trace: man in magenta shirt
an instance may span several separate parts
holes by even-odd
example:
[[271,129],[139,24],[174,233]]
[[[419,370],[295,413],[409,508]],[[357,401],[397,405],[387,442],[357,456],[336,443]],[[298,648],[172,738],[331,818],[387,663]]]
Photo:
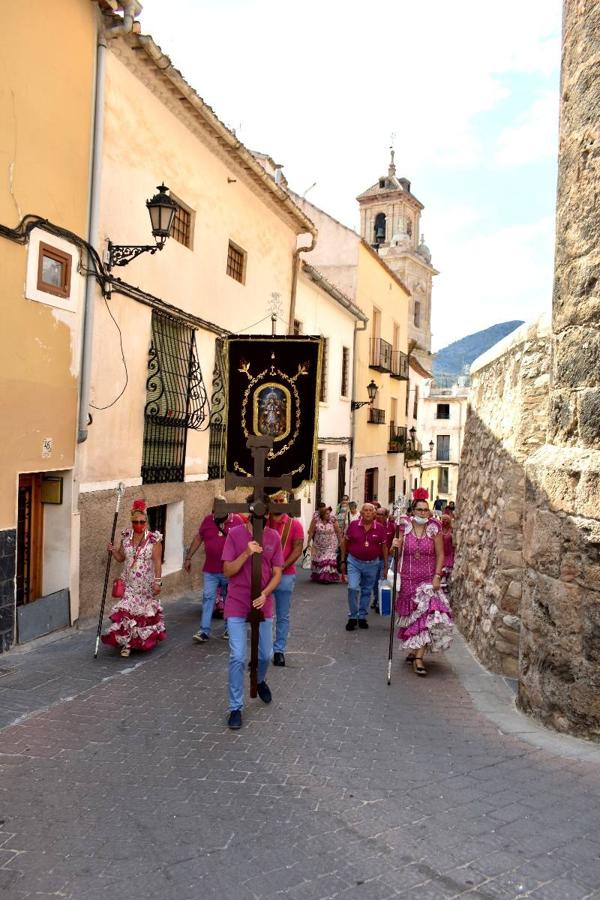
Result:
[[278,586],[274,591],[275,607],[275,634],[273,660],[274,666],[285,666],[285,651],[289,632],[290,618],[290,609],[293,591],[295,584],[296,568],[295,563],[302,553],[304,538],[304,532],[301,522],[297,519],[292,519],[286,513],[277,513],[277,504],[287,502],[288,497],[286,491],[281,491],[271,496],[270,515],[268,521],[269,526],[279,533],[284,559],[284,565],[282,577]]
[[[263,610],[264,620],[259,626],[259,637],[257,685],[258,695],[264,703],[271,703],[272,695],[265,679],[273,648],[272,620],[273,614],[273,592],[280,582],[284,561],[279,534],[268,526],[264,528],[262,544],[253,541],[251,532],[252,526],[251,522],[231,529],[226,540],[222,555],[224,573],[230,580],[225,606],[225,615],[228,627],[230,652],[229,661],[229,728],[236,729],[241,727],[244,696],[244,675],[246,666],[248,619],[251,606]],[[261,553],[261,592],[257,598],[251,598],[252,556],[256,553]]]
[[[232,514],[224,517],[214,517],[214,506],[213,513],[204,518],[190,546],[185,558],[184,565],[185,571],[189,573],[191,568],[191,559],[199,547],[203,542],[205,549],[205,561],[203,567],[203,600],[201,617],[200,630],[193,635],[193,640],[198,643],[205,643],[210,639],[212,617],[218,589],[220,588],[223,596],[227,594],[228,580],[223,573],[222,554],[227,536],[231,528],[243,524],[243,520],[240,516]],[[227,638],[227,629],[222,636]],[[218,497],[214,499],[226,499],[223,497]]]
[[365,503],[362,508],[360,518],[349,525],[341,545],[341,561],[342,573],[347,570],[349,615],[346,627],[346,631],[353,631],[357,626],[364,629],[368,628],[367,618],[370,598],[378,575],[381,559],[387,571],[388,553],[386,529],[375,520],[376,510],[372,503]]

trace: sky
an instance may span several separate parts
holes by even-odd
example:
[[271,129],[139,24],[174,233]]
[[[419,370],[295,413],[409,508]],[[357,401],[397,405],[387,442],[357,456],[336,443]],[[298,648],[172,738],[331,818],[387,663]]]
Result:
[[359,227],[356,197],[387,171],[390,143],[395,144],[397,175],[411,180],[413,192],[425,206],[420,225],[439,275],[434,279],[432,326],[434,350],[481,328],[510,319],[531,320],[551,308],[558,130],[561,0],[346,0],[144,0],[140,23],[199,94],[250,149],[267,153],[283,165],[290,187],[350,227]]

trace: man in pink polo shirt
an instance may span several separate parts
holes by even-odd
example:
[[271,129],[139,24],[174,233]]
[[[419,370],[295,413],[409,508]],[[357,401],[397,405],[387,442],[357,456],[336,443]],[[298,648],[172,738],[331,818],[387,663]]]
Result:
[[[230,652],[229,661],[229,714],[228,724],[231,729],[239,729],[242,724],[242,712],[244,696],[244,674],[246,665],[248,621],[247,617],[251,607],[263,610],[264,619],[259,626],[259,637],[257,685],[258,695],[264,703],[271,703],[272,695],[265,678],[273,650],[272,618],[273,614],[273,592],[279,584],[283,570],[284,560],[279,533],[268,526],[264,527],[262,545],[252,540],[252,522],[232,528],[227,537],[222,555],[224,574],[230,579],[224,613],[228,624]],[[251,598],[252,555],[261,553],[261,591],[258,597]]]
[[370,599],[377,577],[381,559],[386,572],[388,559],[387,535],[384,527],[375,521],[376,510],[373,504],[365,503],[362,508],[360,518],[349,525],[341,545],[341,561],[342,574],[347,570],[349,615],[346,627],[346,631],[353,631],[357,626],[364,629],[368,628],[367,618]]
[[[212,616],[219,587],[224,598],[227,594],[228,580],[223,573],[222,554],[227,536],[231,528],[243,524],[244,520],[240,516],[233,514],[222,517],[215,517],[214,512],[204,518],[189,548],[184,561],[184,570],[189,573],[191,568],[191,559],[203,542],[205,549],[205,559],[203,567],[203,598],[200,629],[193,636],[193,640],[198,643],[204,643],[210,640]],[[215,500],[225,500],[225,497],[215,497]],[[227,629],[222,636],[227,638]]]
[[273,666],[285,666],[285,651],[289,632],[290,618],[290,609],[293,591],[295,584],[296,568],[295,563],[303,551],[304,533],[301,522],[297,519],[292,519],[286,513],[277,513],[277,504],[287,502],[288,496],[285,491],[280,491],[271,496],[270,515],[268,521],[269,526],[278,532],[281,542],[284,559],[284,567],[281,580],[274,592],[275,604],[275,638],[274,643]]

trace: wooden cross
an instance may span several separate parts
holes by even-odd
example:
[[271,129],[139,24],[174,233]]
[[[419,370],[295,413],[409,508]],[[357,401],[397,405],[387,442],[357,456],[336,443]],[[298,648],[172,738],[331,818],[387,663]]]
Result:
[[[273,438],[266,436],[253,436],[248,439],[247,446],[251,451],[254,465],[254,471],[251,477],[237,475],[227,472],[225,479],[225,490],[231,490],[240,486],[253,488],[254,502],[230,503],[215,500],[214,511],[215,516],[223,516],[231,513],[242,512],[251,516],[253,540],[262,545],[262,540],[266,517],[270,511],[263,499],[266,487],[289,491],[292,486],[292,475],[270,476],[264,473],[267,456],[273,445]],[[251,626],[250,695],[254,699],[257,695],[257,685],[259,626],[264,619],[263,612],[251,606],[247,619]],[[251,600],[256,599],[261,593],[261,579],[262,565],[260,553],[254,553],[252,558]],[[277,513],[286,513],[291,516],[300,516],[301,504],[297,499],[284,504],[277,503]]]

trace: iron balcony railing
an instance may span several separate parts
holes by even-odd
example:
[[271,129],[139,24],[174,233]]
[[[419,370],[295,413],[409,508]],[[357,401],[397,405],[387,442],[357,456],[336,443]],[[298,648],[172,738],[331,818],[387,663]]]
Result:
[[407,431],[406,427],[401,426],[389,425],[389,432],[388,453],[395,453],[404,452],[407,441]]
[[391,360],[391,377],[401,380],[408,380],[409,376],[408,371],[408,355],[399,350],[393,350]]
[[381,372],[390,372],[392,363],[392,345],[380,338],[372,338],[370,342],[370,367]]
[[385,410],[369,407],[368,423],[381,425],[385,423]]

